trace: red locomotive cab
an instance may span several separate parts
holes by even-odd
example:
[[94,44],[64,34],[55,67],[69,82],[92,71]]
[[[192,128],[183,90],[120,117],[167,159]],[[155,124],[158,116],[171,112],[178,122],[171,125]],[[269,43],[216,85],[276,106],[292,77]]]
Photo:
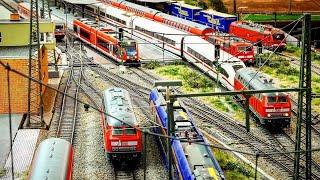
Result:
[[140,60],[137,42],[135,40],[131,39],[125,39],[121,42],[119,42],[119,43],[121,47],[122,54],[122,58],[128,65],[131,64],[140,64]]
[[244,63],[249,64],[253,64],[254,62],[254,51],[253,46],[249,43],[239,42],[237,43],[232,43],[230,49],[230,54],[231,54],[242,60]]
[[[291,117],[291,99],[288,94],[282,93],[264,93],[260,94],[256,94],[251,96],[249,100],[250,109],[253,113],[259,120],[261,124],[267,125],[280,128],[287,127],[290,125]],[[238,70],[234,80],[234,89],[239,91],[248,89],[253,90],[274,89],[273,83],[271,78],[270,80],[265,74],[258,72],[252,68],[243,68]],[[245,99],[242,95],[238,95],[241,101]]]
[[[105,134],[106,140],[105,145],[106,143],[106,151],[109,155],[110,160],[111,159],[132,158],[138,158],[140,157],[140,153],[142,150],[142,145],[141,143],[142,135],[141,131],[136,129],[137,127],[138,126],[133,127],[127,126],[109,126],[106,130]],[[128,155],[124,153],[130,153],[131,155],[132,156],[128,156]]]
[[261,115],[267,119],[274,119],[274,117],[277,117],[278,119],[282,119],[289,122],[291,118],[291,100],[289,96],[289,95],[282,93],[271,93],[273,94],[268,94],[263,98],[264,104],[264,111],[262,111]]
[[274,49],[279,48],[276,50],[284,50],[286,45],[285,34],[284,32],[278,29],[275,29],[271,31],[272,36],[270,36],[271,42],[272,42],[271,46],[273,50]]

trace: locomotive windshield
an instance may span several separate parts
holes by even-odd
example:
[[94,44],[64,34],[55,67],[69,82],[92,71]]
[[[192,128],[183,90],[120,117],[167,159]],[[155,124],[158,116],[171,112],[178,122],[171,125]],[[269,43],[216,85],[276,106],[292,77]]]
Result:
[[269,95],[267,99],[268,103],[278,103],[276,102],[280,103],[284,103],[288,101],[287,100],[286,96],[279,96]]
[[64,26],[59,24],[58,24],[55,26],[56,30],[60,30],[64,28]]
[[282,33],[275,33],[274,35],[273,33],[273,38],[276,40],[283,40],[285,37],[286,36]]
[[247,52],[252,51],[252,47],[250,46],[238,46],[238,51],[243,52]]
[[126,49],[126,53],[130,56],[132,56],[136,55],[136,50],[135,46],[126,46],[125,49]]
[[244,67],[241,65],[234,65],[232,66],[235,72]]

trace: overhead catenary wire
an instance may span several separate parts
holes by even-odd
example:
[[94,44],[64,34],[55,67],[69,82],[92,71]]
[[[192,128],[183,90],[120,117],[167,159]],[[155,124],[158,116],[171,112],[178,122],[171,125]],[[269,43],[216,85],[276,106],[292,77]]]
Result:
[[[4,67],[5,69],[25,78],[29,79],[34,82],[42,85],[57,92],[58,93],[73,99],[79,103],[86,105],[97,111],[115,119],[137,130],[147,134],[161,137],[165,138],[169,138],[174,140],[178,140],[182,142],[186,142],[193,143],[201,145],[228,151],[236,152],[249,155],[254,156],[257,154],[255,153],[249,153],[245,151],[241,151],[233,149],[218,146],[210,144],[201,143],[196,141],[185,140],[175,136],[169,136],[148,131],[145,129],[149,129],[149,127],[135,127],[129,124],[128,124],[122,120],[107,113],[97,108],[93,105],[91,105],[78,99],[76,99],[72,96],[68,94],[63,92],[56,88],[49,85],[45,84],[38,80],[28,76],[21,72],[15,69],[11,68],[9,64],[5,64],[1,61],[0,60],[0,65]],[[265,153],[260,153],[259,152],[260,156],[267,155],[284,154],[300,152],[308,152],[304,150],[300,150],[302,151],[291,151],[285,152]],[[320,151],[320,147],[318,148],[313,149],[310,151]]]

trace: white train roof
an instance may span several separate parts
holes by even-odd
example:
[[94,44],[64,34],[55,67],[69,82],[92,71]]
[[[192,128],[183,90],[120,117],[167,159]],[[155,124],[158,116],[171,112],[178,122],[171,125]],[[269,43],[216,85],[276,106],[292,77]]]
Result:
[[138,17],[134,19],[134,25],[145,29],[149,31],[159,33],[159,34],[164,33],[165,37],[175,41],[176,42],[180,43],[182,38],[188,34],[184,32],[178,30],[162,24],[151,20],[139,17]]

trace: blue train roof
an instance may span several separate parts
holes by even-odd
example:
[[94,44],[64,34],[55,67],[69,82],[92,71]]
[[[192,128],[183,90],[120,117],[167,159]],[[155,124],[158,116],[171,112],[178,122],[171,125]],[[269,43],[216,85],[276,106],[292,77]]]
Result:
[[[107,123],[112,126],[121,126],[126,124],[132,126],[133,126],[137,125],[137,121],[134,113],[132,109],[132,106],[129,93],[125,89],[114,87],[108,89],[104,91],[104,106],[106,113],[111,115],[112,117],[108,116],[107,117]],[[117,119],[114,118],[113,117],[116,117]],[[116,120],[118,119],[122,121]]]
[[202,10],[204,11],[200,11],[209,15],[212,15],[225,18],[236,18],[236,16],[234,15],[229,14],[220,12],[213,10]]
[[177,3],[171,3],[174,5],[178,7],[180,7],[181,5],[181,7],[193,10],[202,10],[202,8],[195,6],[193,6],[188,4],[182,3],[184,2],[180,3],[176,2]]
[[[224,177],[223,173],[210,148],[201,144],[207,144],[201,132],[197,128],[193,121],[192,117],[187,110],[182,107],[177,100],[174,104],[174,112],[175,136],[182,140],[175,140],[171,141],[174,152],[178,162],[178,167],[179,167],[183,177],[183,179],[194,179],[201,178],[205,179],[209,178],[220,179]],[[166,107],[166,103],[164,97],[164,90],[155,88],[151,91],[150,95],[150,99],[155,106],[158,115],[163,126],[166,127],[167,119]],[[190,143],[187,141],[194,142],[198,143]]]

